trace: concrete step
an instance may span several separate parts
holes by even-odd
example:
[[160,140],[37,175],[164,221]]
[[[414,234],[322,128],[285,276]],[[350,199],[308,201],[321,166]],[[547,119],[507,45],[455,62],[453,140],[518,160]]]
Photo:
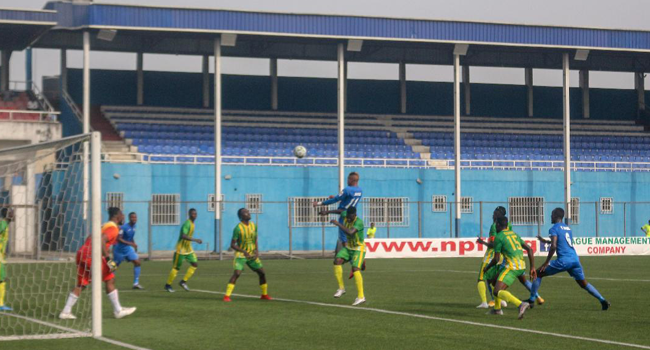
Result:
[[417,146],[412,146],[413,151],[419,153],[430,153],[430,148],[431,147],[427,146],[415,145]]
[[420,159],[427,160],[429,160],[431,157],[431,153],[420,153]]
[[413,134],[409,132],[401,132],[397,133],[398,138],[406,139],[410,139],[413,138]]
[[404,139],[405,144],[407,145],[414,146],[418,146],[422,145],[422,140],[410,138],[406,138],[408,139]]

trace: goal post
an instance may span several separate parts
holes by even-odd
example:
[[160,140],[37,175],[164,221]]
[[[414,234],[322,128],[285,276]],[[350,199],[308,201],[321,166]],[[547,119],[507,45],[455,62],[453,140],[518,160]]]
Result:
[[[62,310],[70,293],[77,283],[78,270],[75,258],[77,250],[82,246],[88,236],[92,236],[92,262],[90,270],[92,276],[101,276],[101,135],[97,132],[42,143],[16,147],[0,150],[0,229],[7,227],[6,231],[0,233],[0,279],[5,289],[4,306],[11,310],[0,311],[0,341],[23,339],[47,339],[98,336],[102,335],[101,309],[102,297],[102,278],[92,278],[90,289],[82,294],[75,307],[74,313],[77,318],[73,320],[61,320],[57,317]],[[85,170],[90,173],[90,177],[84,176]],[[89,154],[89,159],[84,160],[84,154]]]

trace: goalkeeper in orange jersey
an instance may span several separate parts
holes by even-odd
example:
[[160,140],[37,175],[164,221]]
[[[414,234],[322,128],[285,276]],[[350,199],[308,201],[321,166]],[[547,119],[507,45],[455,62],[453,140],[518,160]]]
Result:
[[[111,246],[116,245],[119,232],[119,225],[123,224],[124,216],[122,212],[119,208],[112,207],[108,209],[109,221],[102,226],[101,234],[102,274],[102,279],[105,283],[107,295],[113,306],[113,310],[115,318],[122,318],[131,314],[136,311],[136,307],[131,307],[123,308],[119,301],[118,293],[114,283],[114,276],[113,271],[118,267],[110,258]],[[78,272],[77,279],[77,285],[69,295],[64,308],[59,315],[60,319],[70,320],[77,319],[72,313],[72,308],[76,303],[82,291],[90,284],[91,280],[92,250],[92,235],[86,239],[84,244],[79,250],[76,255],[76,260]]]

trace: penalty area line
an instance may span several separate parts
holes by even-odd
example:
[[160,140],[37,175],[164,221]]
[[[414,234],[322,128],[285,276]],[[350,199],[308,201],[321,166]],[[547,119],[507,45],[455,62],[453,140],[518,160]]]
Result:
[[[273,298],[274,301],[312,305],[317,306],[356,310],[409,317],[461,324],[505,330],[527,333],[550,336],[560,338],[593,342],[597,343],[643,349],[650,349],[650,346],[644,345],[620,342],[602,339],[579,336],[575,336],[566,334],[535,330],[477,322],[417,314],[383,309],[334,304],[318,302],[279,298]],[[214,291],[193,289],[192,291],[197,292],[211,294],[223,295],[226,293]],[[259,296],[237,294],[233,294],[234,296],[258,299]]]

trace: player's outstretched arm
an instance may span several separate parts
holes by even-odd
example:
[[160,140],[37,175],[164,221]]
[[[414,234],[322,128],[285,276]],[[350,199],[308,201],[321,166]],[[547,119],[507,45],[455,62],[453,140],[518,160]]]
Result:
[[550,240],[551,246],[549,250],[547,258],[545,262],[540,267],[539,272],[543,272],[550,263],[557,249],[557,237],[556,235],[552,235]]
[[526,250],[530,264],[530,280],[533,281],[537,278],[537,273],[535,268],[534,257],[534,253],[531,247],[522,240],[521,239],[521,244],[524,250]]
[[551,240],[546,239],[539,235],[536,237],[540,242],[548,244],[551,243]]
[[334,220],[329,221],[336,226],[344,232],[347,236],[351,236],[355,235],[358,231],[356,228],[352,227],[353,228],[348,228],[337,221],[335,220]]
[[480,237],[478,237],[476,241],[476,243],[484,245],[488,248],[492,249],[494,246],[495,245],[491,242],[486,241],[484,240]]
[[340,214],[345,210],[341,209],[336,209],[334,210],[321,210],[319,213],[319,215],[323,216],[331,214]]

